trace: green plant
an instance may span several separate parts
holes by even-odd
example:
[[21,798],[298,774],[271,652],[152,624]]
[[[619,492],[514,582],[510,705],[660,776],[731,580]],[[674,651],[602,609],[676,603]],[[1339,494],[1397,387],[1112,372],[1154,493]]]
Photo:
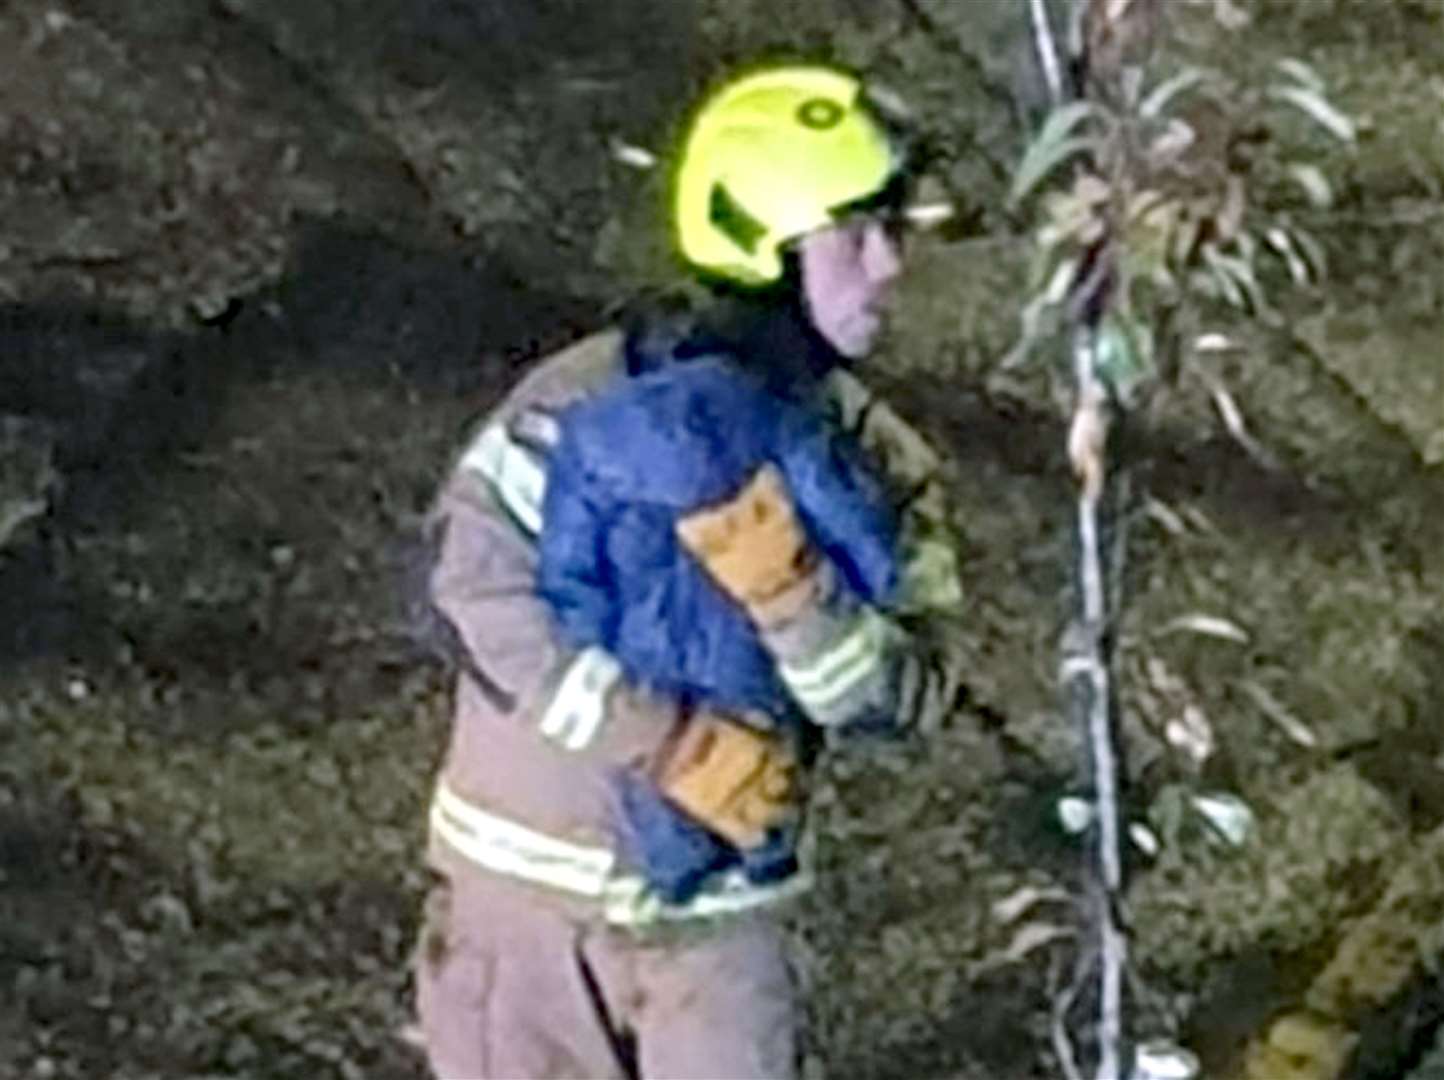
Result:
[[[1092,789],[1093,951],[1081,965],[1078,981],[1054,1006],[1054,1048],[1068,1077],[1081,1076],[1069,1033],[1070,1013],[1083,981],[1097,974],[1097,1009],[1092,1036],[1099,1079],[1124,1075],[1130,1042],[1124,997],[1130,943],[1121,913],[1124,885],[1121,757],[1114,729],[1116,691],[1112,652],[1120,589],[1107,579],[1121,559],[1105,559],[1110,428],[1149,382],[1185,360],[1177,327],[1201,310],[1220,306],[1265,323],[1277,318],[1271,295],[1279,275],[1305,286],[1324,272],[1318,243],[1292,219],[1292,203],[1278,191],[1291,181],[1311,205],[1326,205],[1332,196],[1314,144],[1296,130],[1298,120],[1349,145],[1357,137],[1356,125],[1329,100],[1322,79],[1303,61],[1279,57],[1253,71],[1245,54],[1239,73],[1207,68],[1164,50],[1165,42],[1188,41],[1187,27],[1165,39],[1165,24],[1200,5],[1164,5],[1161,0],[1077,0],[1072,6],[1070,64],[1063,66],[1045,0],[1028,0],[1039,66],[1047,75],[1055,105],[1015,172],[1010,199],[1014,210],[1037,206],[1030,296],[1022,312],[1022,339],[1010,360],[1015,364],[1045,343],[1067,359],[1073,387],[1067,451],[1079,486],[1075,514],[1075,613],[1062,642],[1062,680],[1072,719],[1082,733]],[[1192,803],[1235,838],[1252,818],[1243,803],[1226,795]],[[1220,382],[1203,376],[1230,433],[1257,455],[1236,404]],[[1166,791],[1156,812],[1167,839],[1175,842],[1183,831],[1182,794]],[[1229,0],[1212,0],[1212,23],[1235,31],[1246,18]],[[1062,173],[1062,184],[1039,196],[1044,182]]]
[[[1300,221],[1300,210],[1329,207],[1334,195],[1325,170],[1327,143],[1355,144],[1357,124],[1330,100],[1324,81],[1313,68],[1296,58],[1280,58],[1232,72],[1185,63],[1161,79],[1152,72],[1171,68],[1167,54],[1094,75],[1095,94],[1057,106],[1028,148],[1014,176],[1011,199],[1015,209],[1032,208],[1036,219],[1030,293],[1015,362],[1051,340],[1106,289],[1100,373],[1120,400],[1127,404],[1140,384],[1166,366],[1160,351],[1178,346],[1164,332],[1181,308],[1193,313],[1221,305],[1247,318],[1273,321],[1280,288],[1315,284],[1325,272],[1324,248]],[[1137,3],[1096,4],[1128,13]]]

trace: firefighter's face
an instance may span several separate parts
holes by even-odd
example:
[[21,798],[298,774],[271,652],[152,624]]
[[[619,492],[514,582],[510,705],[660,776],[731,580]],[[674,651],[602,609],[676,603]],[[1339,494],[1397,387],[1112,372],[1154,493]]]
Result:
[[874,217],[859,217],[807,235],[799,245],[802,286],[808,315],[818,332],[843,356],[853,360],[864,356],[874,347],[883,328],[882,302],[901,270],[901,252],[896,238],[887,225]]

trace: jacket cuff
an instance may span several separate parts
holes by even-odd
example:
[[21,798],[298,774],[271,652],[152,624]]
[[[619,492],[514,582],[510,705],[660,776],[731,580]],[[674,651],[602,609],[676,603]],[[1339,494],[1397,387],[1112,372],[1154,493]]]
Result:
[[768,635],[767,640],[779,662],[779,674],[800,708],[817,724],[831,727],[894,718],[893,669],[897,660],[899,633],[890,621],[871,607],[859,606],[840,611],[821,608],[778,633]]

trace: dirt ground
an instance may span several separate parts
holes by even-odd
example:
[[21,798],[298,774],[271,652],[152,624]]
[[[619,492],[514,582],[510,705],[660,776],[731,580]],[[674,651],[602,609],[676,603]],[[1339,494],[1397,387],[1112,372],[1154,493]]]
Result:
[[[809,1004],[809,1077],[1010,1079],[1054,1075],[1049,1013],[1077,953],[1079,848],[1053,824],[1055,799],[1080,788],[1079,751],[1056,694],[1057,644],[1067,605],[1069,493],[1061,420],[1042,377],[998,373],[1015,331],[1024,247],[1001,201],[1034,101],[1018,40],[1018,6],[1004,0],[668,0],[371,0],[14,0],[0,7],[0,815],[0,1078],[422,1077],[420,1060],[398,1035],[409,1019],[407,964],[418,915],[424,811],[447,724],[447,676],[414,644],[405,599],[415,525],[466,426],[535,357],[602,323],[617,301],[673,272],[657,220],[661,181],[616,163],[611,139],[665,149],[686,101],[728,64],[783,46],[853,61],[904,88],[944,145],[943,181],[976,212],[963,231],[919,241],[889,347],[869,375],[948,456],[976,665],[959,722],[930,743],[847,750],[829,759],[814,809],[822,884],[791,924]],[[1434,1043],[1444,998],[1427,974],[1444,949],[1444,282],[1444,3],[1434,0],[1234,0],[1254,16],[1247,40],[1262,58],[1306,54],[1365,127],[1358,150],[1338,153],[1339,203],[1315,224],[1334,264],[1328,284],[1291,300],[1281,327],[1228,330],[1241,346],[1212,360],[1267,456],[1241,449],[1196,386],[1180,385],[1138,418],[1127,445],[1134,487],[1119,655],[1133,816],[1164,839],[1156,858],[1138,857],[1129,896],[1142,1033],[1178,1028],[1216,1076],[1232,1075],[1270,1018],[1345,983],[1355,1077],[1399,1076]],[[1252,807],[1256,826],[1239,849],[1218,842],[1186,808],[1196,792],[1230,792]],[[1162,734],[1183,713],[1207,718],[1218,752],[1192,769]],[[1398,962],[1371,968],[1351,942],[1388,939]],[[1189,630],[1196,615],[1229,620],[1234,639]],[[1041,899],[1015,916],[1008,907],[1030,887]]]

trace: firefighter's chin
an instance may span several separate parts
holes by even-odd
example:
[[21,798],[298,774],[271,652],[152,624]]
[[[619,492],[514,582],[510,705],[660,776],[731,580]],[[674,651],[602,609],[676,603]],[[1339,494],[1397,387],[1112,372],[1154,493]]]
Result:
[[862,359],[872,352],[884,329],[884,319],[876,312],[863,310],[838,320],[830,327],[819,326],[819,330],[839,355],[850,360]]

